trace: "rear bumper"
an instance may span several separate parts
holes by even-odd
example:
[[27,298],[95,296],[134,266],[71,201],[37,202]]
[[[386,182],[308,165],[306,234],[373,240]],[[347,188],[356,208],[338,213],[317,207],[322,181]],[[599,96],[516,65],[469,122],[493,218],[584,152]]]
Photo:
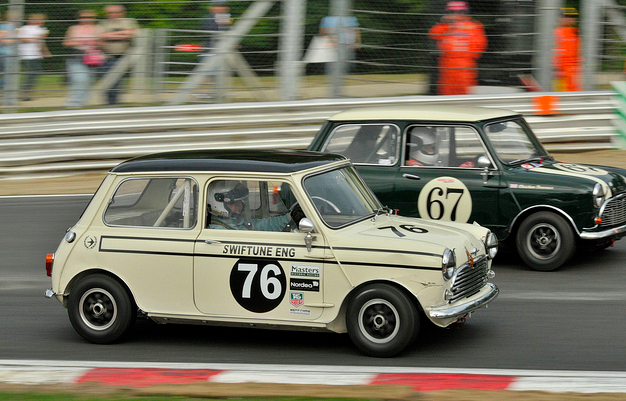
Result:
[[490,288],[487,292],[478,297],[460,305],[439,307],[431,309],[428,313],[430,318],[443,319],[461,317],[473,311],[488,306],[486,305],[496,298],[499,293],[499,290],[495,284],[487,283]]

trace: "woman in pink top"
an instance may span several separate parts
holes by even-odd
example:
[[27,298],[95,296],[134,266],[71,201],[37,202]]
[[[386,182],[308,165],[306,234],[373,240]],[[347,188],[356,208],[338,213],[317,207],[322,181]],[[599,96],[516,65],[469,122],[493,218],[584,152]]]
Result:
[[92,70],[98,66],[93,64],[89,65],[85,64],[85,56],[88,52],[99,51],[99,46],[98,39],[100,30],[96,23],[96,12],[92,10],[81,10],[79,13],[79,20],[78,24],[70,26],[67,31],[62,45],[69,49],[66,64],[68,79],[68,86],[67,107],[81,107],[86,105],[89,99],[89,91],[92,74]]

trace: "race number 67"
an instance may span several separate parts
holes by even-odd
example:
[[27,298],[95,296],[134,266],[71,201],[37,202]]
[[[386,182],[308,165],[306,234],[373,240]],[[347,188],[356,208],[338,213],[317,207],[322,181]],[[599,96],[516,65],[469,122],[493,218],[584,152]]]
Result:
[[421,190],[418,199],[418,212],[421,217],[436,220],[441,220],[463,222],[468,222],[472,209],[472,200],[468,189],[462,181],[452,177],[438,177],[428,182]]

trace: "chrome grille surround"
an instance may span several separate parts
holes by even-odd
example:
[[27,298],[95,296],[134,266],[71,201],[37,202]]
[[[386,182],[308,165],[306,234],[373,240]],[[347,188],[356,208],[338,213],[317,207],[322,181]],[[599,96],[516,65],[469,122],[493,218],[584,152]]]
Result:
[[473,268],[469,262],[459,267],[452,280],[448,302],[451,303],[455,302],[463,298],[471,296],[479,292],[488,281],[488,275],[489,267],[487,255],[482,256],[474,259]]
[[609,227],[619,225],[626,223],[626,192],[609,199],[602,205],[599,216],[603,220],[599,227]]

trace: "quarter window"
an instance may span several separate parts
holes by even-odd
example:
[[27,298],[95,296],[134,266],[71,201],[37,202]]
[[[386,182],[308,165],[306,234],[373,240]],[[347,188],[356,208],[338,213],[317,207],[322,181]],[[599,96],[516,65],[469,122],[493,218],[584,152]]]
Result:
[[399,138],[398,129],[395,125],[381,124],[369,124],[365,125],[351,124],[341,126],[334,130],[321,150],[325,152],[338,153],[343,155],[350,159],[353,163],[358,164],[395,165],[398,159],[399,147]]
[[109,225],[120,226],[145,227],[182,228],[187,229],[192,228],[196,225],[198,188],[196,182],[189,178],[134,178],[123,181],[118,187],[111,199],[104,214],[104,222]]

